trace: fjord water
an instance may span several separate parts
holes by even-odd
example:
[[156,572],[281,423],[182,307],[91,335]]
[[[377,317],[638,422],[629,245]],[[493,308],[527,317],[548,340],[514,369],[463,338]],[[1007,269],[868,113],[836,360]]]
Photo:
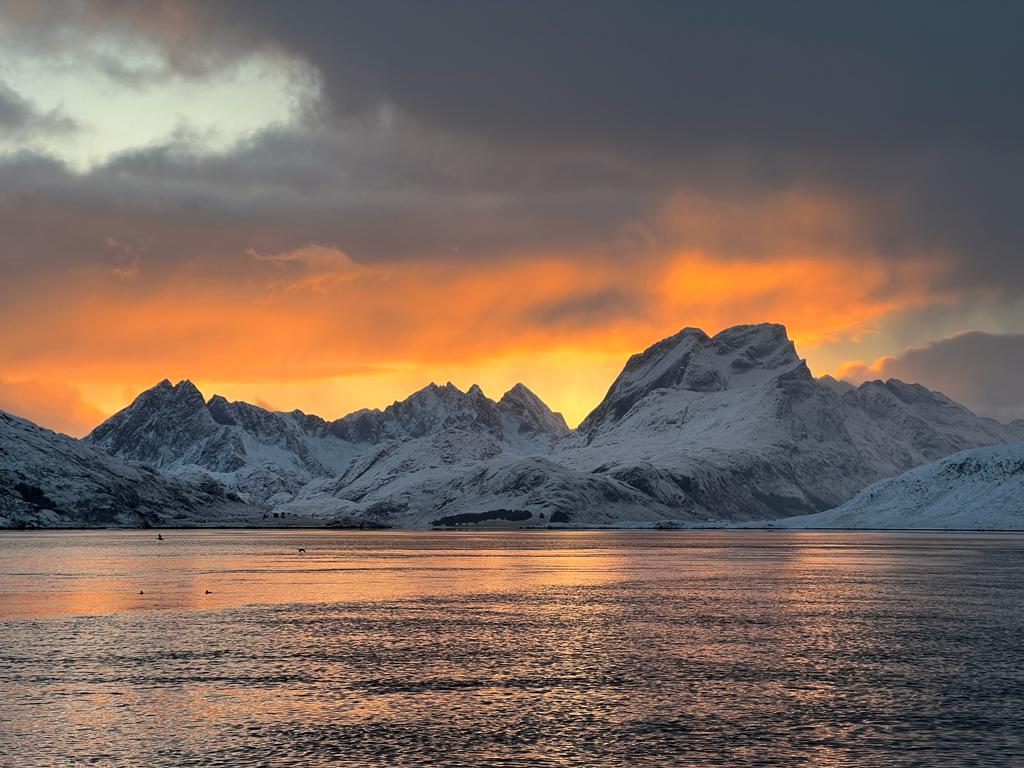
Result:
[[365,532],[165,531],[162,543],[153,531],[0,534],[0,766],[114,765],[135,766],[471,766],[1020,765],[1024,751],[1024,536],[1007,534],[710,532]]

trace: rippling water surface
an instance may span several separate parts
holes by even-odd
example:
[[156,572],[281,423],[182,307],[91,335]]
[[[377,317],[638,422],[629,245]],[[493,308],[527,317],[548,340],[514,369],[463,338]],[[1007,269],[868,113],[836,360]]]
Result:
[[165,532],[161,543],[151,532],[0,533],[0,766],[122,765],[127,766],[753,766],[1024,766],[1024,537],[1014,535],[737,532]]

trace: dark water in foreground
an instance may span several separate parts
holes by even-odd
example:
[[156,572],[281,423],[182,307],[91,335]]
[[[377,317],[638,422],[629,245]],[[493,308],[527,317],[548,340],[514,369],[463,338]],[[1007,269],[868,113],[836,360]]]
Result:
[[748,766],[1024,766],[1024,535],[716,532],[445,533],[207,532],[151,532],[0,534],[0,765],[249,766]]

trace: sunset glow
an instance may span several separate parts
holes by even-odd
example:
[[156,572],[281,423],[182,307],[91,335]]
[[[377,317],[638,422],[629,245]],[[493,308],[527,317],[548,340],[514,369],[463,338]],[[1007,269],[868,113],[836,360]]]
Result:
[[[866,181],[855,164],[801,145],[753,154],[723,140],[687,143],[687,126],[701,136],[700,109],[672,112],[679,138],[646,144],[640,132],[603,133],[598,122],[563,136],[558,102],[541,137],[524,123],[519,140],[456,105],[465,95],[434,82],[452,112],[436,115],[402,84],[360,78],[380,63],[336,59],[338,46],[267,36],[258,15],[239,28],[196,3],[153,5],[144,11],[86,2],[62,17],[32,4],[15,3],[0,23],[3,133],[0,223],[7,235],[0,292],[0,406],[78,436],[158,380],[190,378],[205,392],[335,417],[361,407],[383,407],[432,381],[480,385],[494,398],[520,380],[575,424],[596,404],[629,355],[688,325],[713,332],[737,323],[783,322],[815,374],[868,375],[863,364],[967,330],[1007,335],[1024,331],[1017,278],[969,265],[983,255],[952,210],[943,222],[921,200],[932,188],[909,159],[890,184]],[[864,144],[862,164],[888,162],[890,147]]]
[[369,267],[359,264],[334,247],[308,245],[287,254],[236,254],[237,271],[231,276],[211,275],[200,262],[152,280],[143,266],[130,279],[108,265],[83,268],[55,290],[53,310],[40,316],[28,302],[8,310],[25,331],[0,338],[0,353],[7,362],[7,390],[27,412],[41,413],[42,419],[82,432],[163,377],[191,379],[205,392],[336,417],[361,407],[382,407],[431,381],[452,381],[464,389],[476,382],[495,397],[522,380],[574,424],[593,408],[629,355],[688,324],[713,332],[732,324],[773,319],[786,324],[800,351],[825,373],[830,343],[872,332],[889,313],[941,300],[924,285],[889,271],[881,260],[862,260],[858,266],[840,258],[771,254],[757,260],[725,259],[696,252],[647,256],[642,265],[605,258],[535,256],[492,265],[451,261]]
[[0,765],[257,766],[822,766],[953,765],[1020,766],[1024,706],[1024,45],[1024,3],[525,0],[0,0],[0,649]]

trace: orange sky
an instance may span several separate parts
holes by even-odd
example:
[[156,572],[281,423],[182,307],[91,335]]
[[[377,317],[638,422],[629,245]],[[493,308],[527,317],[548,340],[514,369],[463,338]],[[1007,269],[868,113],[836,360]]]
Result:
[[[782,321],[817,373],[832,371],[841,361],[832,345],[876,332],[891,313],[944,301],[944,296],[929,288],[940,261],[888,263],[856,240],[855,213],[833,200],[796,195],[746,207],[711,207],[680,197],[659,213],[669,234],[676,219],[709,247],[676,251],[657,242],[624,260],[613,252],[527,255],[488,262],[448,259],[374,266],[360,264],[334,246],[311,244],[289,252],[233,254],[235,271],[214,273],[199,259],[152,276],[143,264],[126,271],[122,262],[79,268],[45,286],[51,300],[42,313],[29,290],[5,312],[20,331],[0,337],[0,359],[5,361],[0,397],[3,407],[73,434],[81,434],[161,378],[192,378],[207,396],[217,393],[282,409],[300,408],[332,419],[361,407],[382,407],[433,380],[464,387],[477,382],[493,397],[522,380],[574,425],[596,405],[629,355],[689,324],[712,333],[736,323]],[[732,233],[741,231],[750,244],[736,243]],[[716,249],[749,254],[730,258]]]
[[[15,2],[0,20],[0,408],[79,436],[162,378],[194,380],[204,392],[335,418],[360,407],[383,407],[432,381],[480,385],[494,398],[520,380],[575,424],[599,401],[628,356],[687,325],[713,332],[741,322],[784,322],[815,373],[918,376],[903,358],[917,347],[930,349],[924,384],[973,394],[964,403],[1004,415],[1024,414],[1020,396],[1003,395],[1024,341],[1024,275],[1018,193],[1024,166],[1018,9],[944,8],[923,29],[919,12],[852,5],[837,15],[755,4],[742,15],[662,3],[641,13],[597,5],[554,15],[544,4],[495,3],[483,14],[459,4],[300,5],[160,0],[139,4],[78,0],[67,3]],[[949,342],[968,331],[998,336],[972,366],[976,386],[960,388],[964,364]]]

